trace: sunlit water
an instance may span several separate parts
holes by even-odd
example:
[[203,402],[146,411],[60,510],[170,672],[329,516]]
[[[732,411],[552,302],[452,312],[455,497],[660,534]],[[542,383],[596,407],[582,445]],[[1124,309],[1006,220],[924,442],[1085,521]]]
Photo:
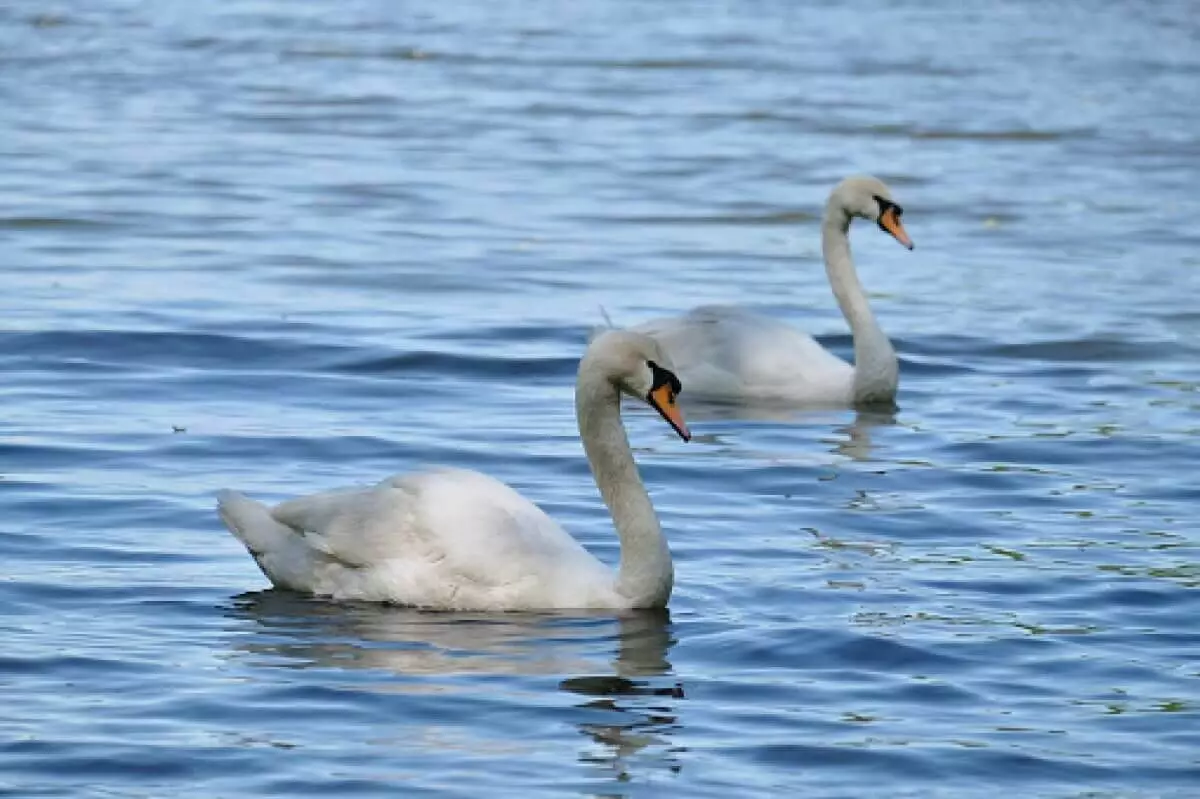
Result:
[[[1200,786],[1200,560],[1196,533],[1200,332],[1200,17],[1194,3],[647,3],[142,2],[107,0],[0,6],[0,563],[1,794],[23,797],[766,796],[994,797],[998,785],[1019,796],[1189,796]],[[861,274],[904,362],[898,414],[691,411],[696,440],[684,445],[650,413],[629,408],[631,438],[678,560],[670,615],[446,615],[324,603],[273,591],[213,513],[213,491],[228,485],[273,500],[440,462],[478,468],[512,483],[612,563],[617,547],[576,440],[571,401],[575,364],[602,306],[620,324],[719,300],[752,305],[809,328],[842,355],[851,344],[820,269],[817,219],[828,188],[848,172],[874,172],[891,183],[918,249],[909,254],[867,224],[852,231]]]

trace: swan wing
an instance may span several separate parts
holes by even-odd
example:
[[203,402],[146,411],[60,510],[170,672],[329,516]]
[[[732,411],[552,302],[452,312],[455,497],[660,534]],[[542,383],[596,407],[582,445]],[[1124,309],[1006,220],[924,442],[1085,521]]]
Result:
[[564,603],[572,592],[593,603],[591,594],[608,591],[613,582],[612,574],[542,510],[502,482],[469,470],[440,469],[389,478],[370,488],[319,494],[287,501],[270,510],[271,518],[300,537],[315,556],[311,592],[347,598],[383,599],[404,604],[439,607],[487,608],[551,606]]

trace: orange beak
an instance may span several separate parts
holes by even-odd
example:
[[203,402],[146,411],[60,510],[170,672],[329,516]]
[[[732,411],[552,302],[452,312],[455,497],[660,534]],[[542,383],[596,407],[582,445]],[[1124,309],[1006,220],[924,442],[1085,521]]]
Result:
[[883,212],[879,219],[879,226],[894,237],[897,241],[911,251],[914,246],[911,240],[905,230],[896,211],[895,207],[888,207]]
[[676,397],[669,384],[664,384],[651,391],[647,397],[647,401],[672,427],[679,436],[685,441],[690,440],[691,436],[676,401]]

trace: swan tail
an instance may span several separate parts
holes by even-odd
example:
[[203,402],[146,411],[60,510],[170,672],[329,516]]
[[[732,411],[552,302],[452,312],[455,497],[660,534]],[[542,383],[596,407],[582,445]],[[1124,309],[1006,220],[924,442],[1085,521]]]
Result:
[[218,492],[217,497],[219,515],[228,529],[256,558],[285,548],[295,536],[294,531],[274,520],[266,506],[238,492],[226,489]]
[[588,334],[588,343],[590,344],[593,340],[606,331],[616,329],[616,326],[603,305],[599,305],[599,311],[604,321],[604,325],[594,325],[590,327]]

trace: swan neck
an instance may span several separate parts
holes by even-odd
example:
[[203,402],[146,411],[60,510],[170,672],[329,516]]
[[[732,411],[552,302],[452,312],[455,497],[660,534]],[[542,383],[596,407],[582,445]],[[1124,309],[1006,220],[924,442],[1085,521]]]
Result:
[[852,333],[855,359],[853,398],[856,402],[893,401],[898,383],[898,361],[890,341],[880,326],[871,308],[858,276],[851,254],[848,234],[851,220],[850,214],[841,206],[831,200],[822,224],[822,247],[827,275],[835,297]]
[[576,393],[576,407],[581,438],[596,483],[612,517],[620,543],[620,562],[615,590],[637,608],[665,607],[672,589],[674,576],[672,559],[649,496],[640,478],[620,415],[620,393],[616,386],[604,376],[587,370],[586,365],[581,371]]

